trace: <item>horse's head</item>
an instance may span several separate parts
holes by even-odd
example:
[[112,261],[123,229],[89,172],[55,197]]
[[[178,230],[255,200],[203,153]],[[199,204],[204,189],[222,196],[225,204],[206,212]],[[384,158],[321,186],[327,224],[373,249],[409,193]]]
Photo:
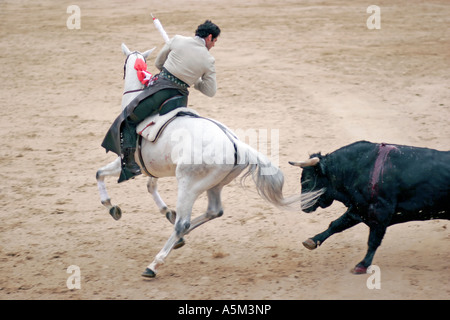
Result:
[[[142,53],[138,51],[131,52],[123,42],[121,46],[124,54],[125,54],[126,58],[124,65],[124,79],[126,82],[132,80],[134,82],[139,81],[137,77],[137,71],[135,68],[136,64],[145,65],[146,63],[146,59],[155,49],[155,47]],[[140,59],[142,61],[136,61]]]
[[147,67],[146,64],[146,58],[156,49],[154,48],[146,51],[142,53],[135,51],[131,52],[126,45],[122,43],[122,50],[126,57],[124,65],[124,89],[122,101],[122,109],[145,87],[141,80],[146,77],[142,71],[145,71]]

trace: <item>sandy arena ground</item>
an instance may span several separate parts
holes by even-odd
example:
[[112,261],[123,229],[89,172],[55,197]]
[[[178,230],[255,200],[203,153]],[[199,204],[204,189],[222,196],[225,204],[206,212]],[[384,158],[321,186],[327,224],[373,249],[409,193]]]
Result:
[[[450,7],[447,0],[415,1],[375,1],[381,9],[381,29],[370,30],[366,25],[368,1],[271,1],[267,0],[191,1],[105,1],[0,0],[1,127],[0,168],[1,185],[0,240],[0,299],[422,299],[450,299],[450,237],[448,221],[413,222],[390,227],[373,261],[381,271],[381,289],[367,289],[368,275],[353,276],[349,270],[364,257],[367,245],[368,227],[360,225],[332,237],[316,251],[306,250],[300,242],[323,230],[346,209],[338,203],[310,214],[277,210],[258,196],[252,183],[245,191],[236,180],[223,191],[224,216],[197,229],[186,237],[188,245],[171,253],[155,279],[148,280],[139,276],[170,236],[172,227],[160,213],[147,192],[145,176],[120,185],[112,178],[107,180],[112,201],[124,210],[122,220],[114,221],[100,202],[95,177],[96,170],[114,159],[113,153],[106,154],[100,144],[107,129],[120,110],[124,57],[119,46],[124,42],[133,50],[144,51],[156,46],[160,49],[164,42],[150,21],[150,11],[159,17],[169,35],[192,35],[197,26],[208,18],[221,27],[222,35],[211,52],[216,58],[218,93],[211,99],[192,89],[188,105],[204,115],[219,120],[233,129],[264,131],[278,133],[279,165],[286,177],[285,195],[300,193],[300,171],[288,164],[289,160],[299,161],[318,151],[327,153],[359,139],[450,150],[450,40],[449,25]],[[176,200],[176,180],[160,179],[159,190],[166,202],[174,208]],[[75,3],[81,10],[81,29],[67,28],[67,6]],[[79,266],[81,274],[81,289],[68,289],[66,282],[70,265]],[[205,210],[206,196],[201,196],[195,205],[193,217]],[[149,60],[149,71],[154,72],[154,53]]]

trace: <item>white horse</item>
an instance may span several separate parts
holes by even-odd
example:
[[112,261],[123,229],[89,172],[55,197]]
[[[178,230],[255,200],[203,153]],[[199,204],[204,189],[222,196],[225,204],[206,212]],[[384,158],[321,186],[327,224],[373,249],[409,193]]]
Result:
[[[147,277],[154,277],[167,256],[174,247],[183,237],[200,225],[215,218],[222,216],[221,192],[224,186],[240,175],[246,168],[247,170],[241,179],[242,184],[247,176],[253,177],[259,195],[277,207],[300,209],[301,201],[305,204],[314,199],[316,195],[305,196],[299,195],[286,198],[283,195],[284,176],[280,169],[276,167],[262,154],[236,138],[227,128],[214,120],[196,117],[182,116],[168,124],[156,142],[142,139],[141,152],[143,163],[139,162],[143,172],[148,171],[153,177],[149,177],[147,187],[160,210],[174,225],[174,230],[162,249],[147,267],[142,276]],[[123,51],[127,56],[125,67],[125,84],[122,108],[144,87],[138,79],[134,66],[136,59],[145,59],[151,51],[145,53],[131,52],[122,44]],[[119,176],[120,170],[120,158],[97,171],[97,180],[102,204],[106,206],[113,218],[118,220],[122,214],[120,208],[111,204],[104,181],[104,176]],[[178,184],[176,211],[169,209],[157,192],[157,178],[175,176]],[[206,213],[191,220],[192,209],[195,201],[206,190],[208,202]],[[139,149],[136,153],[137,160]]]

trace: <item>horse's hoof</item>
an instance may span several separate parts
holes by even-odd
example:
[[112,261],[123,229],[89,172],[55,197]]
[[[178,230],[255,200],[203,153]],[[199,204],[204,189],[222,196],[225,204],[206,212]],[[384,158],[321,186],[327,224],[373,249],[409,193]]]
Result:
[[166,217],[171,224],[174,224],[176,220],[176,212],[172,210],[168,210],[167,212],[166,210]]
[[122,215],[122,211],[121,211],[120,207],[116,206],[112,206],[109,210],[110,215],[112,216],[114,220],[118,220],[120,219]]
[[356,265],[351,271],[351,273],[356,275],[357,274],[366,274],[367,272],[367,268],[360,264]]
[[145,268],[147,269],[141,274],[143,277],[150,278],[154,278],[156,275],[156,273],[150,269],[149,268]]
[[185,241],[184,238],[180,238],[176,244],[174,245],[173,249],[178,249],[184,246],[185,245]]
[[307,249],[312,250],[316,248],[317,248],[317,244],[310,238],[302,242],[302,243]]

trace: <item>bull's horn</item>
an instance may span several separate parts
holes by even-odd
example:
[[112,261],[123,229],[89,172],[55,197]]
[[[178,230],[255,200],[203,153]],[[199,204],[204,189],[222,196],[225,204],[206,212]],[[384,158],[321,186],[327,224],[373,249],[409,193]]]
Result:
[[317,165],[320,161],[321,160],[317,157],[313,157],[315,158],[308,159],[307,161],[303,161],[299,162],[289,161],[289,164],[303,168],[306,167],[313,166]]

